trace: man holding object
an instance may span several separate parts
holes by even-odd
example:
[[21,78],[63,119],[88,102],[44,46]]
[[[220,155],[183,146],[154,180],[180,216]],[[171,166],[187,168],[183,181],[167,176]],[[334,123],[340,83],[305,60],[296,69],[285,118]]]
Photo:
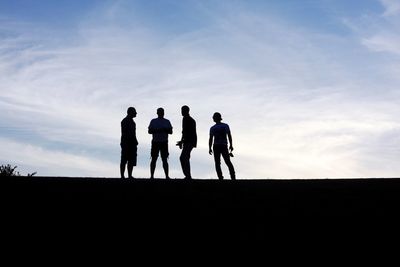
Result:
[[192,149],[197,146],[196,122],[189,114],[190,108],[184,104],[181,109],[181,113],[183,117],[182,122],[182,138],[177,144],[182,151],[180,156],[180,160],[182,169],[184,175],[184,179],[192,179],[190,165],[190,156]]

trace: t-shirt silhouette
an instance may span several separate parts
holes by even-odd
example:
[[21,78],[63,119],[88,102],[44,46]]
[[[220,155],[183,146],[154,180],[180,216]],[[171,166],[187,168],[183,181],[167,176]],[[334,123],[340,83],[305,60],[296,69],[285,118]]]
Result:
[[227,134],[230,133],[230,129],[228,124],[224,123],[218,123],[220,124],[216,124],[210,128],[210,135],[213,136],[214,136],[214,145],[227,145],[228,143],[227,138]]
[[182,122],[182,135],[184,143],[188,144],[192,144],[195,148],[197,145],[197,139],[196,128],[196,124],[195,120],[192,117],[188,116],[184,116]]
[[136,125],[133,119],[126,117],[121,121],[121,145],[137,145],[138,143],[136,136]]
[[154,118],[156,119],[152,119],[148,128],[156,131],[158,131],[152,134],[153,138],[152,141],[155,142],[168,142],[168,131],[173,128],[169,120],[164,118]]

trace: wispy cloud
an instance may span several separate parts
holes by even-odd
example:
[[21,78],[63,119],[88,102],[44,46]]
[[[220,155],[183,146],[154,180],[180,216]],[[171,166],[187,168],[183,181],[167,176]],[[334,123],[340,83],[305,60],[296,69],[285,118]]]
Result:
[[374,15],[370,14],[364,16],[360,18],[350,19],[347,21],[352,30],[361,37],[361,43],[373,52],[385,52],[393,54],[396,56],[400,56],[400,48],[399,44],[400,38],[400,33],[399,29],[400,23],[400,1],[396,0],[381,0],[379,1],[384,9],[383,13],[378,13]]
[[384,34],[379,34],[363,40],[363,44],[369,48],[370,49],[377,52],[388,52],[393,53],[397,55],[400,55],[400,36],[396,34],[388,34],[382,33]]
[[7,157],[2,154],[0,159],[5,163],[16,164],[21,174],[36,172],[40,175],[51,173],[56,176],[74,176],[78,173],[83,177],[88,176],[92,176],[96,174],[102,174],[103,177],[112,177],[114,173],[113,171],[114,165],[108,162],[76,154],[65,153],[65,152],[54,150],[46,150],[45,148],[26,143],[17,142],[3,138],[0,138],[0,144],[3,150],[8,152]]
[[399,15],[400,13],[400,1],[398,0],[380,0],[380,1],[383,5],[385,8],[384,16],[388,16]]
[[[180,177],[179,150],[173,145],[180,137],[180,106],[188,103],[198,123],[199,146],[193,153],[193,174],[201,179],[215,176],[212,158],[207,153],[208,130],[212,123],[211,116],[214,111],[220,111],[233,130],[235,153],[234,161],[240,178],[362,177],[371,175],[394,176],[400,169],[394,163],[400,152],[384,144],[400,147],[400,140],[394,136],[400,127],[397,86],[399,81],[378,70],[389,66],[385,60],[368,50],[398,52],[394,41],[391,46],[379,35],[368,37],[358,31],[353,39],[329,33],[317,33],[275,16],[261,16],[245,10],[220,9],[216,11],[206,6],[200,6],[208,19],[207,27],[167,35],[162,29],[146,25],[140,16],[118,16],[127,7],[121,2],[104,9],[98,9],[79,25],[78,31],[66,36],[38,28],[34,37],[29,34],[32,25],[14,31],[12,27],[1,27],[9,34],[0,36],[0,116],[4,129],[18,128],[13,134],[4,130],[0,158],[43,168],[45,175],[71,175],[118,176],[119,144],[119,124],[128,106],[135,106],[138,111],[139,166],[136,170],[139,176],[148,177],[150,137],[147,133],[147,126],[157,107],[163,106],[174,127],[174,134],[170,140],[172,176]],[[370,162],[386,162],[388,168],[381,169]],[[59,166],[52,160],[58,156],[64,162]],[[396,29],[387,32],[396,36]],[[27,132],[31,132],[30,138],[24,138]],[[393,9],[388,0],[387,7]],[[23,151],[24,156],[15,152]]]

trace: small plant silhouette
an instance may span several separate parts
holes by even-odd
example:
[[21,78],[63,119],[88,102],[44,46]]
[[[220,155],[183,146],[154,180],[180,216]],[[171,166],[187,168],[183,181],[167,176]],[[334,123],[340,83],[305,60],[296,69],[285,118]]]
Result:
[[[12,167],[10,164],[6,164],[8,165],[1,165],[0,168],[0,177],[17,176],[21,176],[21,174],[17,171],[16,170],[17,166]],[[30,177],[34,176],[37,173],[35,172],[31,173],[28,173],[27,176]]]
[[14,170],[18,167],[16,166],[13,167],[9,164],[6,165],[1,165],[0,168],[0,176],[20,176],[20,173],[17,171]]

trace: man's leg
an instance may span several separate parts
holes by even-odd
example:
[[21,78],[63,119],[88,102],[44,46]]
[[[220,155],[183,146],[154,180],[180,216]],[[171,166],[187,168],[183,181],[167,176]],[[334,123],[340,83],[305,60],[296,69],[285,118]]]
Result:
[[190,162],[190,154],[193,148],[193,146],[189,144],[184,144],[180,158],[183,174],[184,174],[185,178],[190,179],[191,179]]
[[150,179],[152,179],[154,178],[154,174],[156,166],[156,162],[158,158],[159,149],[157,144],[153,143],[152,144],[151,151],[151,155],[150,172],[151,174]]
[[227,148],[225,148],[224,150],[223,148],[222,155],[223,157],[225,162],[228,167],[230,174],[231,179],[233,180],[237,179],[236,178],[234,167],[230,159],[229,153]]
[[134,165],[134,162],[130,160],[129,159],[127,167],[128,171],[128,178],[133,178],[132,174]]
[[125,159],[121,158],[120,167],[120,172],[121,178],[125,178],[124,174],[125,172],[125,168],[127,161]]
[[169,171],[168,158],[169,154],[168,147],[168,142],[164,142],[160,144],[160,151],[163,164],[163,167],[166,179],[169,179]]
[[168,159],[163,157],[162,159],[164,172],[165,174],[166,179],[170,179],[169,174],[169,170]]
[[154,177],[154,173],[155,171],[157,158],[155,156],[153,159],[153,156],[150,164],[150,170],[151,174],[150,178],[153,179]]
[[214,146],[213,149],[214,159],[215,163],[215,167],[217,174],[218,177],[221,181],[224,178],[222,173],[221,166],[221,151],[219,147],[218,146]]
[[125,149],[121,146],[121,152],[120,169],[120,174],[121,178],[125,178],[125,174],[124,176],[125,171],[125,167],[127,163],[127,160],[126,153]]
[[137,160],[137,147],[133,147],[131,153],[131,154],[128,161],[128,177],[131,178],[135,178],[132,175],[134,165],[135,166],[136,166]]

